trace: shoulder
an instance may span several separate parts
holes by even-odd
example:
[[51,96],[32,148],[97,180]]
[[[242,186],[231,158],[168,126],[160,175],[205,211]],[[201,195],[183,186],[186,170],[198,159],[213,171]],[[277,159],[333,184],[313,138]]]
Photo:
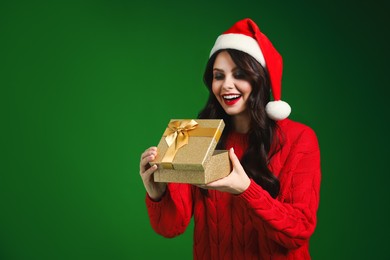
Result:
[[283,141],[282,140],[282,144],[301,149],[308,150],[318,149],[318,141],[317,136],[314,130],[310,127],[306,125],[299,122],[294,121],[290,119],[285,119],[277,122],[278,129],[277,130],[280,137]]
[[298,135],[306,132],[308,133],[315,134],[314,130],[310,127],[302,123],[288,119],[283,119],[285,120],[277,121],[277,125],[279,128],[281,130],[287,134],[292,135]]

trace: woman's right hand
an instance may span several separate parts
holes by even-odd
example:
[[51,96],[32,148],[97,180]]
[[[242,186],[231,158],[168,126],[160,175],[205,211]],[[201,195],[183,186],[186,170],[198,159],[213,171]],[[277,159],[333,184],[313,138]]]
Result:
[[149,163],[154,160],[157,154],[157,147],[150,147],[142,153],[140,161],[140,175],[141,177],[146,190],[149,196],[152,200],[157,201],[161,199],[165,192],[167,187],[167,183],[154,182],[153,175],[153,174],[157,169],[157,165],[152,166],[151,167]]

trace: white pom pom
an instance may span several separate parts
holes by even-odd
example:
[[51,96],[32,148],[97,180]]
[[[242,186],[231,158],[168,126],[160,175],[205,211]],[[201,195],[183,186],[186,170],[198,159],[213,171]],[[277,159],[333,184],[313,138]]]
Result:
[[290,115],[291,111],[291,108],[288,103],[285,102],[281,100],[277,100],[279,101],[272,101],[267,104],[265,108],[266,112],[269,117],[270,118],[276,121],[282,120],[286,118]]

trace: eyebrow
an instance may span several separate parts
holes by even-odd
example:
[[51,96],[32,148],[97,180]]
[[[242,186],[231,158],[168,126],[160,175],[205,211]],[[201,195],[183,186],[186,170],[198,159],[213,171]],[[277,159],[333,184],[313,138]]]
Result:
[[[225,70],[217,68],[213,68],[213,71],[225,72],[223,71]],[[238,70],[240,68],[235,67],[230,71],[234,71],[233,72]]]

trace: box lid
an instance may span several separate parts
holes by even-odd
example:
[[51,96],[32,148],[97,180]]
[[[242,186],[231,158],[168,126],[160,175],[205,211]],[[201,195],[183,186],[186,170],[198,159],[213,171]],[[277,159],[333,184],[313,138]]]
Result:
[[[204,170],[216,147],[225,125],[222,119],[171,119],[158,145],[158,154],[153,162],[151,162],[151,165],[157,164],[160,169],[194,170]],[[171,141],[170,145],[167,144]],[[183,145],[183,143],[189,142]]]

